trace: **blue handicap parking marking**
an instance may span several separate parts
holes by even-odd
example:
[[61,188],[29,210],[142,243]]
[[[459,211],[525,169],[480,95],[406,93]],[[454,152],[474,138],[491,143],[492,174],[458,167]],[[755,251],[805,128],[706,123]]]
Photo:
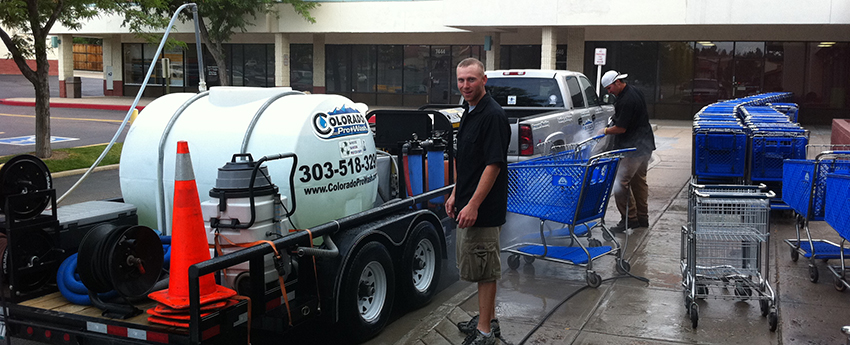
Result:
[[[4,144],[20,146],[31,145],[35,145],[35,138],[34,134],[29,136],[24,136],[9,138],[4,138],[0,139],[0,144]],[[79,138],[62,137],[51,136],[51,143],[57,143],[76,140],[79,140]]]

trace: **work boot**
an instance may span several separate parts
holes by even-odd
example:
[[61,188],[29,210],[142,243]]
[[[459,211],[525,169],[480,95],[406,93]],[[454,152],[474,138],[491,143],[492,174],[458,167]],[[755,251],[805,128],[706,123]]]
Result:
[[[469,321],[465,322],[461,322],[457,323],[458,330],[464,334],[471,335],[477,333],[479,333],[477,327],[479,315],[477,315],[472,317]],[[498,319],[493,319],[490,324],[491,328],[491,334],[497,338],[501,338],[500,328]]]
[[[609,230],[614,233],[622,233],[626,231],[627,227],[624,219],[620,219],[622,220],[616,225],[610,228]],[[630,219],[628,222],[628,228],[634,228],[638,227],[639,223],[638,219]]]
[[639,217],[638,222],[639,227],[644,228],[648,228],[649,226],[649,219],[647,218],[640,218]]
[[475,328],[474,332],[466,336],[466,337],[462,344],[465,345],[495,345],[496,341],[496,337],[494,335],[491,331],[490,335],[486,336],[476,329]]

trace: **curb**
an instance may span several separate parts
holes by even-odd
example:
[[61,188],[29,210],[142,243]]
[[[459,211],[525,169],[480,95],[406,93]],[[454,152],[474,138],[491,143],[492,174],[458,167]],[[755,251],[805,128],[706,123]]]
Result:
[[[98,110],[111,110],[126,111],[130,109],[130,105],[119,105],[101,104],[79,103],[50,102],[50,107],[61,108],[95,109]],[[35,107],[35,101],[21,101],[5,99],[0,99],[0,104],[11,106],[22,106]],[[138,105],[136,107],[139,111],[143,110],[146,106]]]
[[[63,171],[51,174],[52,179],[58,178],[84,174],[89,168],[82,168],[73,170]],[[119,168],[119,164],[112,164],[114,165],[100,166],[95,168],[92,172],[98,172],[103,171],[114,170]]]

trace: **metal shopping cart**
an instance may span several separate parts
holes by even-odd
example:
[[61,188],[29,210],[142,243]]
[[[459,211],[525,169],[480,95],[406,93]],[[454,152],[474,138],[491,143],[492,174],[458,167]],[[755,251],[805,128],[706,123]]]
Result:
[[699,308],[696,299],[758,300],[762,315],[768,317],[770,330],[775,331],[778,323],[775,306],[775,294],[767,279],[769,275],[769,227],[770,199],[774,196],[773,192],[762,192],[761,186],[725,185],[704,186],[691,183],[689,194],[688,225],[682,227],[682,238],[681,263],[684,304],[694,328],[698,326]]
[[[587,284],[592,287],[598,287],[601,283],[601,277],[593,270],[592,261],[606,255],[616,255],[618,273],[630,271],[630,265],[623,259],[619,244],[607,228],[603,224],[601,228],[607,237],[612,239],[613,246],[588,247],[579,242],[574,228],[580,225],[604,218],[615,178],[620,156],[635,149],[624,149],[607,152],[591,157],[587,160],[573,160],[556,157],[512,164],[508,166],[509,189],[508,194],[508,211],[515,213],[540,218],[540,243],[517,243],[501,250],[511,254],[508,258],[508,264],[511,269],[519,268],[520,256],[524,256],[528,264],[537,259],[585,267]],[[544,230],[544,221],[552,221],[566,224],[571,239],[579,247],[547,245]]]
[[[850,249],[843,249],[835,243],[825,239],[812,239],[808,225],[809,221],[824,220],[824,207],[826,192],[826,177],[828,173],[850,174],[850,151],[825,151],[816,155],[814,160],[785,160],[783,167],[783,180],[782,193],[783,199],[795,212],[796,239],[786,239],[785,241],[790,247],[790,253],[792,261],[796,262],[801,254],[810,260],[808,267],[810,281],[816,283],[819,278],[819,270],[815,264],[818,259],[825,260],[838,259],[843,255],[850,255]],[[801,228],[805,230],[806,240],[801,240]]]

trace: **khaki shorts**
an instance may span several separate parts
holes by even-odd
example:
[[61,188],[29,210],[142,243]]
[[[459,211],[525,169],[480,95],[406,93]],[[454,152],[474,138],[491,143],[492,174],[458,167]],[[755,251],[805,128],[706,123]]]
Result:
[[488,282],[498,280],[501,276],[500,251],[500,246],[499,239],[501,227],[472,227],[457,229],[457,243],[456,248],[457,262],[460,278],[466,281],[477,282]]

